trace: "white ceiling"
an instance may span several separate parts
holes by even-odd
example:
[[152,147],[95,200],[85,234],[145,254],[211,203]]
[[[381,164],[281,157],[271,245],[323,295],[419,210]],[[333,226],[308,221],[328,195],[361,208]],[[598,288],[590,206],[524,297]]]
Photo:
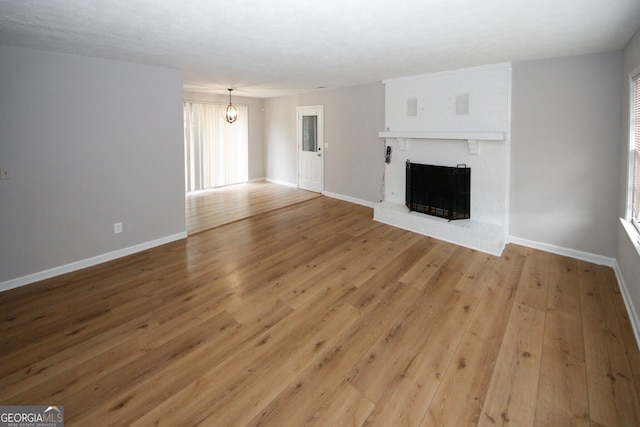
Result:
[[0,44],[172,67],[183,70],[185,90],[224,93],[232,87],[237,95],[266,97],[348,86],[425,73],[494,63],[564,56],[621,49],[640,27],[640,0],[322,0],[316,1],[284,0],[223,1],[219,0],[0,0]]

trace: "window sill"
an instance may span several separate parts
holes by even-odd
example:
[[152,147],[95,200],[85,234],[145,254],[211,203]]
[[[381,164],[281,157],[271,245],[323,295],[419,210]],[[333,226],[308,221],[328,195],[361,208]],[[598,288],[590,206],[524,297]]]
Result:
[[640,234],[633,224],[629,221],[622,218],[619,218],[632,244],[635,248],[637,254],[640,258]]

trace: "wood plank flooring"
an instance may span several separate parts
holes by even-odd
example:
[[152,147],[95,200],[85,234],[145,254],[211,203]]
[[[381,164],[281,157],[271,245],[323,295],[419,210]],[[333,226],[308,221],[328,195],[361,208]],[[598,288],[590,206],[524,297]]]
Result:
[[261,181],[259,182],[240,184],[195,192],[186,194],[186,219],[187,231],[189,235],[220,226],[228,223],[311,199],[320,196],[320,194]]
[[224,426],[467,426],[636,426],[640,425],[640,356],[612,269],[511,244],[499,258],[374,222],[371,209],[324,197],[315,198],[242,219],[142,253],[0,294],[0,405],[64,405],[67,426],[111,425]]

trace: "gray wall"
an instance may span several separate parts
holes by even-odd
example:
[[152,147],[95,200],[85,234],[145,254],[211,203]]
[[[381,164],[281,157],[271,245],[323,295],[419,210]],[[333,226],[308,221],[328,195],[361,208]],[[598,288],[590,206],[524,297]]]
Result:
[[[629,136],[629,126],[630,110],[629,106],[630,80],[630,72],[637,71],[640,66],[640,32],[638,32],[627,45],[623,51],[622,88],[622,118],[620,152],[620,187],[624,190],[620,191],[619,214],[622,219],[627,220],[627,198],[626,192],[628,175],[630,171],[629,164],[630,159],[629,150],[630,143]],[[626,227],[619,221],[618,226],[618,241],[616,257],[620,271],[626,287],[625,291],[632,308],[631,318],[635,326],[640,326],[638,316],[640,312],[640,247],[638,243],[632,227]],[[632,232],[628,234],[625,228],[629,228]],[[635,330],[637,338],[639,331]],[[635,237],[632,241],[631,236]]]
[[[132,64],[91,58],[0,46],[0,166],[10,169],[12,179],[0,181],[0,283],[92,257],[185,232],[182,115],[182,78],[179,70]],[[123,232],[115,236],[113,229],[114,222],[123,222]]]
[[324,191],[369,202],[380,202],[383,197],[384,155],[384,140],[378,137],[378,131],[384,130],[384,87],[380,82],[341,89],[322,91],[292,96],[265,99],[266,143],[266,167],[267,177],[275,181],[297,184],[296,117],[296,106],[324,105],[324,141],[329,145],[324,154]]
[[[183,181],[182,90],[179,70],[0,46],[0,166],[11,169],[12,179],[0,181],[0,282],[185,232]],[[511,181],[511,234],[516,237],[619,259],[622,272],[640,296],[636,256],[620,238],[620,225],[610,206],[622,206],[620,187],[626,172],[619,169],[625,161],[626,122],[622,124],[621,76],[640,63],[640,42],[637,35],[622,54],[616,52],[513,64],[513,111]],[[295,111],[297,106],[318,105],[325,106],[325,191],[375,203],[383,198],[383,140],[376,135],[384,126],[384,86],[377,83],[265,100],[237,99],[250,106],[250,179],[266,178],[296,185],[297,175]],[[185,98],[225,102],[227,98],[185,93]],[[113,235],[113,222],[124,223],[124,233]]]
[[618,205],[621,86],[621,52],[613,52],[519,63],[513,64],[511,185],[510,234],[514,237],[613,258],[616,254],[617,234],[617,222],[616,209]]
[[[264,100],[260,98],[239,97],[234,95],[232,97],[232,104],[247,105],[249,110],[248,125],[248,180],[260,180],[265,178],[264,132],[263,128],[264,118]],[[228,104],[229,99],[228,95],[220,95],[190,92],[184,92],[184,101],[191,101],[210,102]]]
[[265,99],[265,161],[266,177],[271,180],[285,184],[297,185],[297,164],[296,141],[296,107],[299,106],[297,96]]

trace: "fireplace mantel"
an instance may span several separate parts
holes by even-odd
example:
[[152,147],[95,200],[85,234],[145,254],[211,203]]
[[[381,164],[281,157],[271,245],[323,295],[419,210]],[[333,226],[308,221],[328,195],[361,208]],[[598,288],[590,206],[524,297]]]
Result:
[[475,140],[498,141],[505,139],[505,132],[480,132],[458,131],[404,131],[379,131],[379,137],[384,138],[409,139],[419,139],[458,140]]
[[401,150],[406,149],[406,140],[424,140],[428,139],[441,140],[457,140],[466,141],[469,146],[469,152],[472,154],[479,154],[478,141],[505,141],[505,132],[480,132],[458,131],[381,131],[377,134],[382,138],[389,139],[396,139]]

